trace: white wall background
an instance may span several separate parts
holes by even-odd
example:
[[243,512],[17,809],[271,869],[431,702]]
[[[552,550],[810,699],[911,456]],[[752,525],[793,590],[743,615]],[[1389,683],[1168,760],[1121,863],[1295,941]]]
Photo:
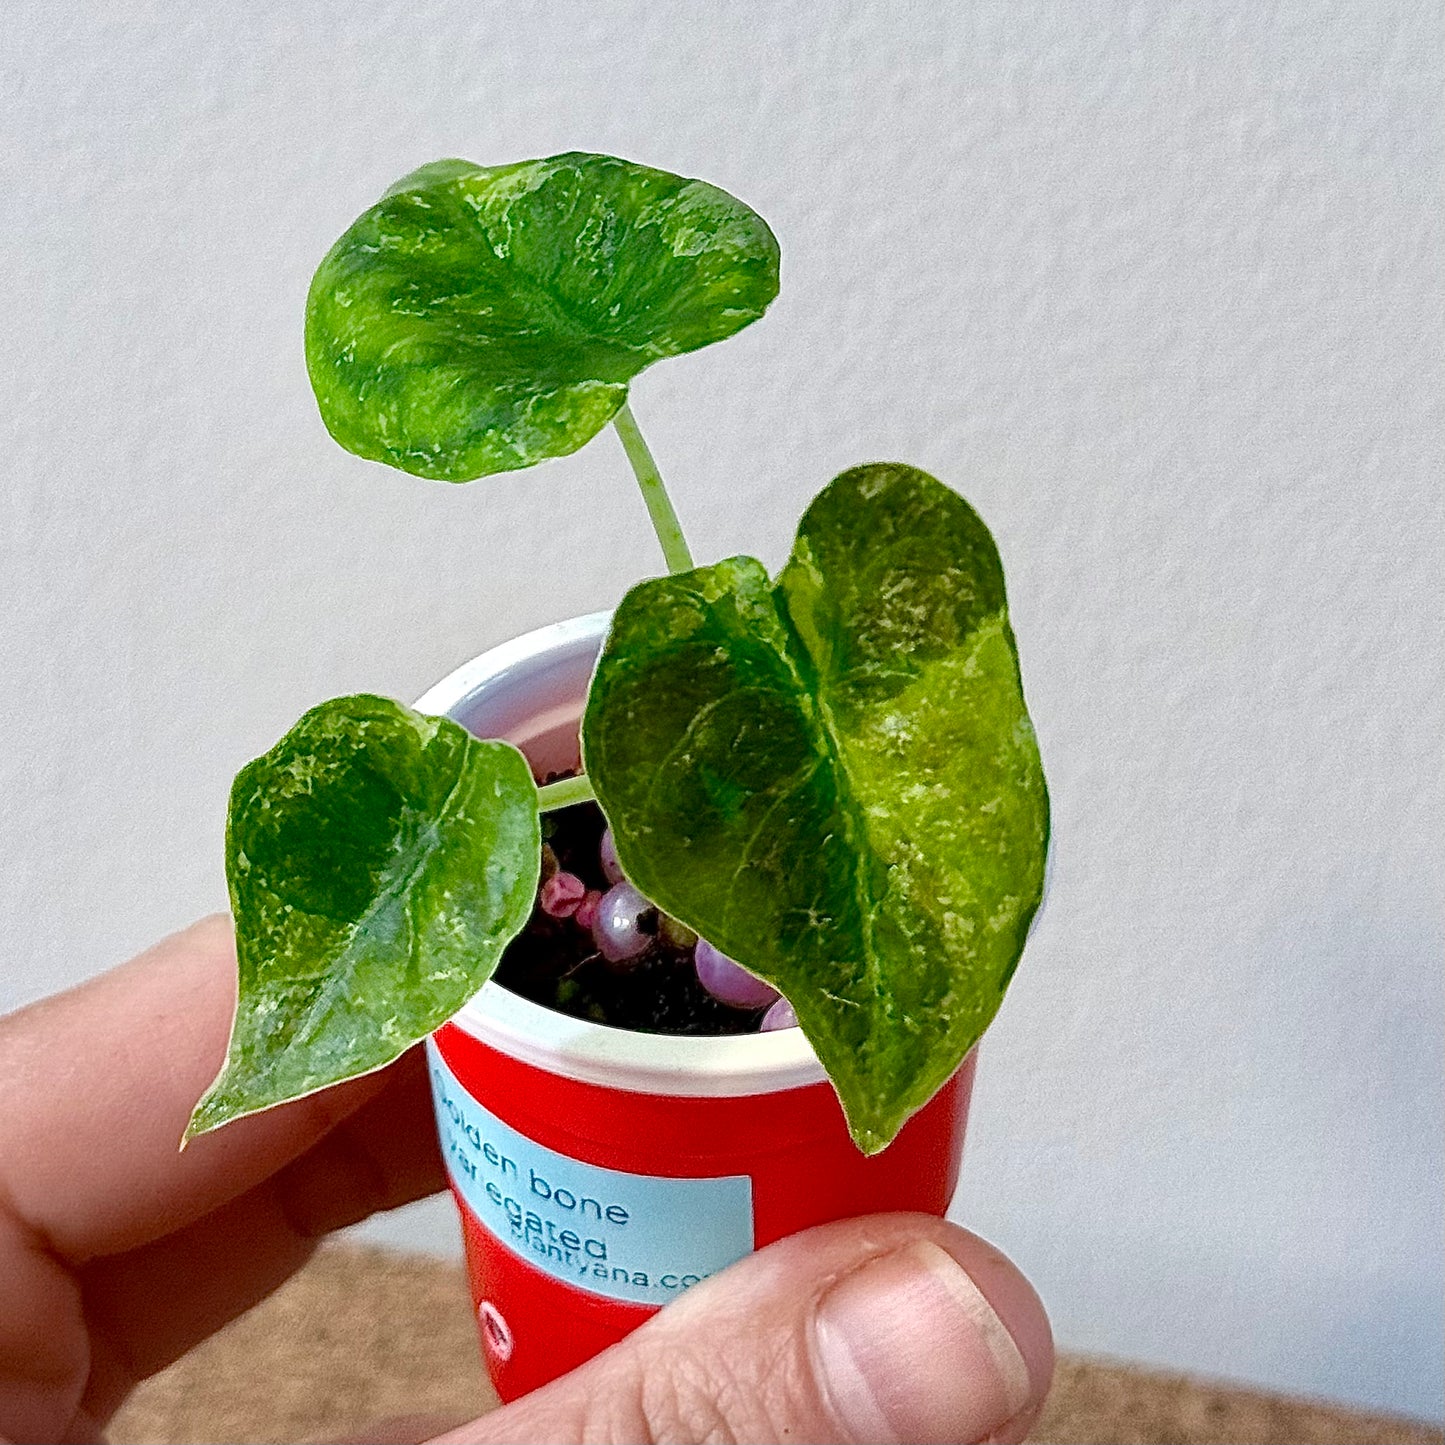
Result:
[[[533,625],[607,605],[659,562],[614,437],[523,476],[454,489],[395,476],[336,450],[313,412],[299,345],[309,273],[334,237],[401,172],[442,154],[497,162],[577,147],[614,152],[724,184],[769,217],[784,246],[784,293],[763,324],[640,379],[633,397],[701,558],[750,549],[776,565],[807,497],[845,464],[894,457],[932,469],[979,505],[1004,549],[1028,689],[1053,785],[1058,865],[1051,905],[986,1048],[958,1218],[998,1241],[1038,1280],[1064,1344],[1434,1416],[1442,1408],[1442,1041],[1440,24],[1434,6],[1400,0],[907,3],[666,4],[605,0],[523,6],[469,0],[9,1],[0,38],[0,263],[9,336],[0,364],[0,1007],[95,973],[224,900],[220,837],[229,776],[319,698],[359,688],[410,698],[470,654]],[[445,1205],[388,1220],[380,1237],[453,1249]]]

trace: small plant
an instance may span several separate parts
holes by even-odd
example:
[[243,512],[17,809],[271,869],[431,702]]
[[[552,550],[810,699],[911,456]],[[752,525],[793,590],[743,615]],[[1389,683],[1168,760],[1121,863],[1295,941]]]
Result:
[[187,1136],[385,1065],[440,1025],[489,979],[538,895],[542,813],[593,797],[606,816],[621,871],[650,901],[785,996],[833,1083],[859,1148],[877,1152],[947,1079],[996,1013],[1041,898],[1048,833],[1047,790],[1022,691],[999,557],[988,529],[964,500],[924,472],[898,463],[859,466],[833,479],[805,511],[789,561],[775,580],[750,556],[695,566],[661,477],[628,405],[629,382],[652,363],[724,339],[760,317],[778,292],[778,245],[762,218],[718,188],[611,157],[574,154],[493,168],[442,160],[404,177],[342,236],[316,272],[305,318],[307,366],[327,429],[348,450],[420,476],[459,483],[574,452],[611,422],[636,475],[671,575],[637,583],[618,606],[588,694],[581,732],[583,774],[539,788],[517,750],[377,696],[323,702],[235,779],[227,826],[227,870],[239,950],[239,1001],[226,1065],[193,1114]]

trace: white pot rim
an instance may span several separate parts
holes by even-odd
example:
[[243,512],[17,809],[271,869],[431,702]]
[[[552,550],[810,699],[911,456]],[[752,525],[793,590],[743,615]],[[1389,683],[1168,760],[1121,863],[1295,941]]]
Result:
[[[650,1034],[609,1027],[557,1013],[490,982],[450,1020],[461,1030],[515,1059],[577,1081],[626,1091],[688,1097],[736,1097],[803,1087],[825,1081],[826,1075],[800,1028],[753,1034],[702,1037]],[[506,686],[521,690],[539,664],[574,659],[588,674],[611,620],[610,612],[598,612],[539,628],[484,652],[432,686],[413,706],[430,715],[453,715],[484,689]]]

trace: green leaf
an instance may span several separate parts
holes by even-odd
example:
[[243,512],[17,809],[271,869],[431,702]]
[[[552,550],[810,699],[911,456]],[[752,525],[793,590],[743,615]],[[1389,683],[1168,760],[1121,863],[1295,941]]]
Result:
[[571,453],[596,434],[626,400],[629,380],[654,361],[723,340],[760,316],[778,292],[778,247],[763,219],[715,186],[607,156],[574,153],[491,168],[456,160],[436,161],[400,180],[342,236],[321,264],[310,289],[306,325],[306,361],[324,421],[335,439],[353,452],[425,477],[460,482]]
[[479,741],[449,719],[423,716],[384,698],[361,695],[334,699],[308,712],[272,750],[244,767],[233,784],[227,831],[227,869],[238,947],[239,999],[226,1064],[192,1115],[186,1137],[390,1063],[449,1017],[490,977],[507,942],[523,928],[533,904],[541,861],[536,787],[524,757],[507,743]]
[[638,585],[621,604],[600,659],[584,721],[584,765],[615,834],[625,873],[648,897],[784,992],[832,1080],[860,1148],[875,1153],[946,1080],[994,1017],[1041,897],[1048,832],[1047,796],[1035,736],[1025,708],[998,554],[986,527],[964,500],[923,472],[902,465],[871,465],[839,475],[809,507],[787,567],[773,584],[759,561],[744,557]]

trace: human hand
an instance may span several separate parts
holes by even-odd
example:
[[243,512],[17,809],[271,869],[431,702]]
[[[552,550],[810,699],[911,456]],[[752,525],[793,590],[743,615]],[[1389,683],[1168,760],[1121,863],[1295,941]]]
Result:
[[[229,920],[211,918],[112,972],[0,1021],[0,1282],[0,1441],[95,1440],[130,1388],[270,1292],[304,1262],[324,1234],[443,1187],[422,1061],[415,1051],[384,1071],[230,1125],[176,1150],[187,1116],[223,1057],[233,997],[234,954]],[[1038,1412],[1053,1368],[1049,1327],[1033,1291],[1008,1261],[978,1238],[932,1217],[889,1215],[830,1224],[772,1245],[693,1289],[628,1338],[566,1378],[446,1435],[446,1442],[579,1441],[630,1439],[1022,1440]]]

